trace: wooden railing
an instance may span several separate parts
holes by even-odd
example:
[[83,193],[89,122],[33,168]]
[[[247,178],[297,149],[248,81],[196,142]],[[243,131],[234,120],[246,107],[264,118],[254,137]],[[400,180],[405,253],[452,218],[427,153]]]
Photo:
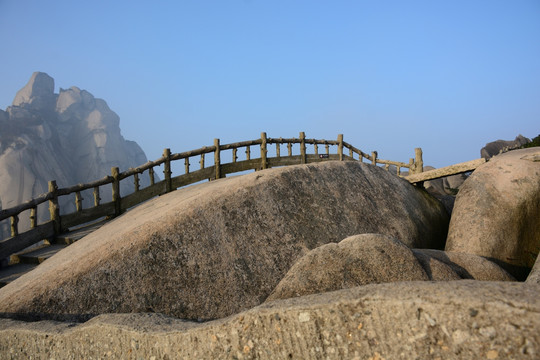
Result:
[[[169,149],[165,149],[162,157],[154,161],[150,161],[138,167],[122,172],[117,167],[113,167],[110,175],[92,183],[80,184],[65,188],[59,188],[54,180],[49,182],[48,192],[12,208],[0,210],[0,221],[11,219],[11,237],[0,242],[0,259],[7,257],[44,239],[51,238],[75,226],[81,225],[105,217],[115,217],[130,208],[154,197],[168,193],[178,188],[202,181],[222,178],[229,174],[252,170],[256,171],[268,168],[333,160],[343,161],[348,160],[367,161],[375,165],[383,165],[388,171],[393,165],[399,177],[403,167],[412,174],[422,172],[423,166],[421,149],[415,149],[415,158],[406,163],[379,159],[377,152],[373,151],[370,155],[344,141],[342,135],[338,135],[337,140],[325,140],[307,139],[302,131],[298,138],[267,138],[266,133],[262,133],[260,139],[221,145],[219,139],[214,139],[214,145],[186,152],[172,154]],[[75,212],[61,216],[58,198],[75,194]],[[50,220],[41,224],[37,224],[37,206],[48,202]],[[30,210],[30,230],[20,233],[18,225],[20,213]],[[120,182],[129,178],[133,180],[134,192],[124,197],[120,195]],[[100,187],[112,184],[112,201],[101,204]],[[171,163],[184,159],[184,173],[177,176],[172,176]],[[81,192],[93,190],[93,206],[84,209]],[[164,180],[157,182],[153,168],[163,166]],[[140,180],[143,173],[148,173],[150,185],[145,188],[140,189]],[[231,162],[224,163],[220,160],[225,151],[231,151]],[[258,146],[260,157],[252,158],[251,146]],[[205,158],[206,154],[213,154],[213,164],[206,167]],[[198,158],[199,168],[193,171],[190,161],[194,158]],[[275,156],[267,157],[270,145],[275,145]],[[238,149],[244,149],[245,156],[243,160],[238,159]],[[297,143],[300,154],[293,154],[293,147]],[[282,156],[282,146],[286,147],[287,154]],[[313,146],[313,153],[308,153],[308,145]],[[338,150],[332,153],[329,147],[333,147]]]

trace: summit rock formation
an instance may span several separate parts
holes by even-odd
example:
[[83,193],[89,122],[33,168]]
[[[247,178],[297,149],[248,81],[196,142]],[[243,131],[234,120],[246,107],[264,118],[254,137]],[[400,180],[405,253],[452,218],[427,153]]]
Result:
[[487,163],[479,167],[465,182],[457,195],[453,214],[451,218],[445,250],[479,255],[495,261],[518,279],[524,280],[534,264],[539,251],[540,233],[540,148],[535,147],[526,149],[515,150],[494,157]]
[[214,319],[228,316],[261,304],[298,259],[311,250],[325,244],[336,242],[355,234],[376,233],[390,236],[402,242],[404,247],[443,249],[449,219],[443,205],[425,192],[381,168],[358,162],[330,162],[274,168],[179,189],[142,204],[61,251],[40,265],[40,270],[27,273],[0,290],[0,313],[16,313],[33,318],[65,319],[70,318],[81,320],[103,313],[152,311],[187,319]]
[[[97,180],[111,173],[111,167],[117,166],[122,170],[143,164],[147,161],[146,155],[135,142],[125,140],[121,134],[118,115],[110,109],[104,100],[96,98],[87,91],[74,87],[54,93],[54,79],[44,72],[34,72],[26,86],[18,91],[12,104],[4,111],[0,110],[0,209],[12,207],[48,191],[48,181],[56,180],[58,186],[63,187]],[[48,209],[44,206],[38,208],[38,220],[48,220]],[[7,231],[8,224],[4,222],[0,228],[2,237],[9,235]],[[20,229],[27,228],[28,217],[23,216],[19,225]],[[124,194],[132,191],[130,184],[124,184],[121,190]],[[110,201],[110,192],[104,191],[102,195],[103,201]],[[74,205],[62,204],[62,209],[69,211],[74,210]],[[83,195],[88,203],[93,197]],[[142,185],[150,180],[142,178]]]

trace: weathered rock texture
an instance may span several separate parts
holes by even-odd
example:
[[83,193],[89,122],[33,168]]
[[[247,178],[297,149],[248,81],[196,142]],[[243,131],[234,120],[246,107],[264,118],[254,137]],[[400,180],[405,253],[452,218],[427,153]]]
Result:
[[468,279],[499,281],[516,281],[513,277],[497,265],[477,255],[457,253],[448,253],[439,250],[421,249],[410,249],[399,241],[388,236],[377,234],[363,234],[350,237],[337,244],[333,243],[324,245],[309,252],[295,263],[276,287],[266,301],[283,299],[377,283],[423,280],[433,280],[442,281]]
[[268,300],[282,299],[349,288],[372,283],[420,280],[429,280],[427,275],[415,257],[411,250],[400,241],[384,235],[376,234],[363,234],[350,237],[337,244],[327,244],[310,251],[294,264],[269,297]]
[[486,146],[482,148],[480,153],[482,158],[488,159],[503,152],[520,148],[522,146],[530,142],[531,140],[519,134],[513,141],[501,140],[497,140],[486,144]]
[[232,359],[519,359],[537,359],[540,352],[540,303],[537,298],[540,288],[535,284],[484,282],[466,280],[449,282],[410,282],[370,285],[328,293],[271,302],[237,315],[225,319],[199,324],[187,322],[157,314],[114,314],[102,315],[84,324],[70,324],[47,321],[28,323],[0,318],[0,358],[72,358],[151,359]]
[[[28,84],[17,93],[12,105],[0,113],[0,205],[5,209],[19,204],[48,191],[48,181],[56,180],[59,187],[94,181],[110,174],[112,166],[117,166],[124,170],[147,162],[145,154],[135,142],[124,140],[120,132],[118,116],[109,108],[104,100],[94,98],[89,92],[73,87],[66,90],[61,89],[59,94],[54,94],[54,79],[44,73],[36,72],[32,76]],[[48,210],[46,206],[38,207],[38,220],[48,220]],[[22,231],[29,226],[28,216],[21,216],[19,226]],[[126,194],[132,191],[133,186],[127,182],[122,184],[122,193]],[[7,237],[10,233],[5,229],[9,224],[5,223],[0,226],[0,237]],[[71,204],[61,203],[61,209],[65,211],[74,211],[74,200]],[[111,197],[110,191],[103,190],[101,196],[103,201],[109,201]],[[82,194],[88,204],[92,201],[92,194]],[[141,177],[143,187],[149,183],[148,177]]]
[[535,264],[532,269],[526,280],[526,283],[532,284],[536,284],[540,285],[540,257],[537,257]]
[[190,319],[209,319],[227,316],[262,303],[298,258],[310,250],[327,243],[340,241],[353,234],[379,233],[391,236],[412,247],[441,248],[444,242],[448,217],[441,204],[425,192],[381,168],[356,162],[327,162],[272,169],[206,183],[178,190],[143,204],[120,217],[50,258],[34,271],[24,275],[0,290],[0,313],[39,314],[49,318],[68,316],[79,317],[111,312],[130,312],[153,311]]
[[[483,257],[477,255],[464,253],[426,249],[416,249],[412,251],[418,256],[419,253],[426,255],[432,259],[440,262],[450,267],[452,271],[462,279],[473,279],[481,281],[515,281],[517,280],[497,264]],[[435,280],[453,280],[450,278],[446,279],[432,279]]]
[[536,155],[540,153],[539,147],[520,150],[515,150],[495,157],[477,169],[462,186],[457,196],[445,250],[480,255],[496,261],[518,279],[523,280],[532,266],[540,248],[540,162],[534,160]]

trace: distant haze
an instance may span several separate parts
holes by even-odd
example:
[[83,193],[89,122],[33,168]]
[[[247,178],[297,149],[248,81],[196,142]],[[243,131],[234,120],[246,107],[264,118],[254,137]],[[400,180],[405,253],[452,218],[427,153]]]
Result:
[[425,163],[438,167],[479,157],[481,147],[491,140],[512,139],[519,134],[530,138],[540,134],[540,2],[536,0],[510,1],[315,1],[255,0],[155,2],[128,1],[98,2],[24,0],[20,1],[0,1],[0,42],[2,49],[0,72],[0,108],[4,109],[12,103],[15,94],[35,71],[45,72],[56,80],[56,92],[74,85],[104,99],[119,117],[123,135],[137,142],[151,159],[158,158],[166,146],[176,153],[212,144],[215,137],[226,143],[258,138],[263,130],[271,137],[292,137],[305,130],[307,137],[334,139],[342,132],[346,141],[365,151],[377,150],[382,158],[407,162],[416,147],[423,147]]
[[[95,97],[87,91],[74,87],[54,93],[54,79],[45,73],[35,72],[25,86],[16,93],[13,103],[5,112],[0,109],[0,209],[10,208],[36,197],[48,191],[48,181],[56,180],[58,186],[62,187],[94,181],[110,174],[112,166],[117,166],[124,170],[145,163],[147,159],[140,147],[134,141],[126,141],[121,134],[118,115],[112,111],[104,100]],[[60,199],[62,212],[69,213],[75,211],[75,202],[73,197],[64,197]],[[46,203],[38,207],[38,223],[50,218]],[[87,207],[93,203],[93,194],[91,190],[82,191],[83,206]],[[110,185],[101,189],[100,198],[105,202],[111,201]],[[134,187],[132,183],[122,182],[120,188],[124,195],[132,192]],[[29,215],[20,216],[20,230],[25,230],[29,225]],[[0,239],[8,233],[8,221],[3,221],[0,225]],[[150,178],[142,176],[141,186],[149,185]]]

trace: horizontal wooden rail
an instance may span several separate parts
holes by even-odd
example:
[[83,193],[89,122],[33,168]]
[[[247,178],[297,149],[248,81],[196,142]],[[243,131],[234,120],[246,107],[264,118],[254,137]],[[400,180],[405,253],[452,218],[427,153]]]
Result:
[[120,173],[120,178],[123,179],[131,176],[135,174],[140,174],[154,167],[162,165],[164,163],[165,159],[163,157],[154,161],[150,161],[140,166],[135,168],[131,168],[124,172]]
[[65,188],[61,188],[56,191],[56,195],[59,196],[69,195],[70,194],[86,190],[105,185],[110,184],[113,182],[113,178],[111,176],[107,176],[103,178],[94,182],[85,184],[79,184],[69,187]]
[[427,171],[417,174],[413,174],[406,177],[407,180],[412,183],[418,183],[430,180],[432,180],[452,175],[460,174],[475,170],[479,166],[485,163],[487,161],[483,158],[478,159],[453,165],[441,168],[431,170]]
[[[0,242],[0,258],[4,258],[45,238],[53,237],[70,228],[102,218],[117,216],[128,209],[156,196],[162,195],[182,187],[202,181],[219,179],[228,175],[250,170],[256,171],[273,167],[312,163],[331,160],[346,161],[356,160],[353,156],[358,156],[358,161],[368,160],[373,164],[384,165],[386,169],[395,165],[399,176],[402,168],[407,168],[412,174],[422,170],[422,152],[417,148],[415,158],[406,163],[379,159],[375,151],[370,155],[342,140],[344,135],[338,135],[337,140],[312,139],[306,138],[305,133],[301,132],[298,138],[271,138],[262,133],[260,139],[251,140],[221,145],[219,139],[215,139],[214,145],[179,153],[172,153],[166,148],[161,158],[121,172],[115,167],[111,169],[111,174],[99,180],[84,184],[79,184],[59,189],[54,181],[49,182],[49,192],[9,209],[0,210],[0,221],[11,219],[11,237]],[[75,212],[61,215],[59,197],[71,195],[75,194]],[[50,220],[38,226],[36,219],[36,207],[45,202],[49,203]],[[21,212],[31,210],[30,219],[31,229],[19,234],[18,226]],[[120,182],[128,178],[132,178],[134,192],[123,197],[120,193]],[[112,201],[102,204],[100,186],[112,185]],[[81,192],[93,189],[94,205],[84,209]],[[172,176],[171,163],[183,159],[184,173],[176,176]],[[140,174],[148,173],[151,185],[140,189]],[[220,153],[224,151],[232,151],[232,162],[222,163]],[[163,167],[164,180],[156,182],[154,167]],[[192,169],[190,159],[198,158],[198,169]],[[238,149],[245,149],[245,159],[238,160]],[[260,148],[260,155],[253,157],[252,150],[253,145]],[[213,165],[205,162],[207,154],[213,154]],[[269,146],[275,147],[275,155],[268,156]],[[300,145],[294,147],[299,153],[293,154],[293,146],[296,144]],[[337,147],[336,151],[330,151],[330,146]],[[282,153],[282,146],[286,146],[286,153]],[[308,153],[308,146],[314,153]]]

